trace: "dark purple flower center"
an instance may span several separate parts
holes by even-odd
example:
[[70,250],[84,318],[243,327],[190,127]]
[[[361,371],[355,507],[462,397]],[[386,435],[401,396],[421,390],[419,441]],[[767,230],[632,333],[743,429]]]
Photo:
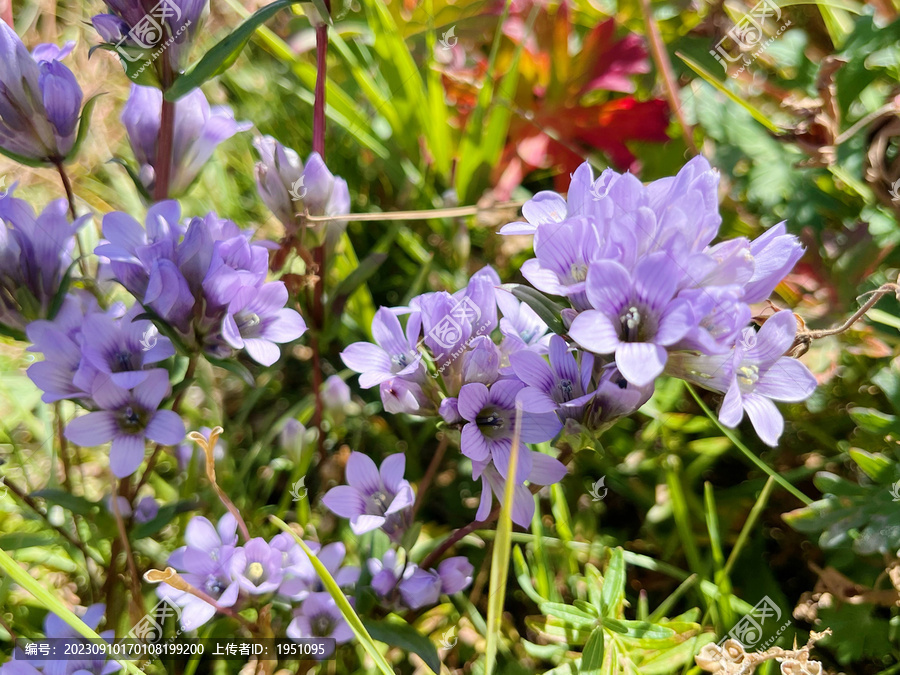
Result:
[[134,355],[130,352],[124,351],[120,351],[113,356],[110,364],[111,372],[117,373],[136,370],[133,360]]
[[242,336],[252,336],[258,334],[261,321],[260,317],[256,314],[251,312],[238,312],[235,316],[235,321],[238,326],[239,331]]
[[574,398],[574,389],[573,382],[567,378],[558,380],[552,393],[553,400],[557,403],[562,403],[570,401]]
[[129,434],[135,434],[145,429],[148,422],[148,416],[147,411],[139,407],[132,405],[127,405],[118,412],[117,419],[118,426],[122,432]]
[[569,272],[569,279],[574,283],[579,283],[585,281],[587,277],[588,265],[583,262],[576,262],[571,265]]
[[225,589],[224,583],[217,577],[213,575],[209,575],[204,586],[206,592],[213,597],[218,597]]
[[509,411],[490,406],[482,409],[480,413],[476,416],[475,422],[482,434],[489,438],[499,438],[507,436],[506,429],[509,425]]
[[379,490],[369,495],[367,502],[367,513],[370,515],[384,515],[393,500],[393,495],[388,494],[385,490]]
[[313,635],[317,637],[328,637],[333,633],[336,623],[333,617],[328,614],[322,613],[311,618],[310,624]]
[[404,353],[399,354],[395,354],[391,356],[391,360],[393,367],[394,372],[398,372],[402,370],[408,366],[410,361],[408,355]]

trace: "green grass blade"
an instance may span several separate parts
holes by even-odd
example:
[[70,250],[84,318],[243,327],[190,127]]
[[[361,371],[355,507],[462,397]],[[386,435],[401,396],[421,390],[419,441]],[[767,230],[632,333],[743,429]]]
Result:
[[724,83],[720,81],[716,78],[697,62],[680,52],[676,52],[677,56],[706,82],[725,95],[730,99],[745,109],[752,117],[770,131],[776,134],[780,133],[780,129],[772,122],[758,109],[742,99],[726,87]]
[[[70,610],[57,598],[44,588],[24,570],[4,551],[0,548],[0,568],[14,581],[30,593],[41,603],[43,607],[55,614],[74,630],[86,638],[97,640],[104,640],[101,636],[84,623],[79,617]],[[130,674],[141,675],[143,671],[127,660],[118,661]]]
[[753,463],[777,483],[807,506],[814,502],[749,450],[737,437],[732,430],[727,428],[719,422],[718,418],[701,399],[691,384],[685,383],[688,390],[706,415],[711,419],[725,436]]
[[373,660],[379,671],[385,675],[394,675],[394,671],[380,652],[357,614],[336,582],[327,569],[299,536],[285,523],[275,516],[269,516],[270,520],[283,531],[291,535],[308,557],[327,592],[331,595],[348,624],[365,650]]
[[488,603],[485,662],[484,675],[491,675],[494,671],[500,637],[502,612],[504,605],[511,553],[512,536],[512,523],[511,516],[516,484],[515,478],[518,464],[521,432],[521,407],[517,404],[516,424],[514,431],[507,474],[509,478],[506,483],[500,514],[497,525],[490,573]]

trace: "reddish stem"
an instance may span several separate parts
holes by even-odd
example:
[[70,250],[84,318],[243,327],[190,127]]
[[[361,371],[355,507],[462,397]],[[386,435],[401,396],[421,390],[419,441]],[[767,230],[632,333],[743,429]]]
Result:
[[[321,156],[324,162],[325,156],[325,107],[326,85],[326,63],[328,40],[327,25],[324,21],[316,27],[317,78],[316,76],[313,127],[313,150]],[[330,0],[324,0],[326,7],[330,14]]]
[[159,134],[156,160],[154,168],[155,172],[155,181],[153,193],[153,201],[160,201],[168,198],[171,171],[173,148],[175,116],[175,104],[163,98],[161,113],[161,125]]

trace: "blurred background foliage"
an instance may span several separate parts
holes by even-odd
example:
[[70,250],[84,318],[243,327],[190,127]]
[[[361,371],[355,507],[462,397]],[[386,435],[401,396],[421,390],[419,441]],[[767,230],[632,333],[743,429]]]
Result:
[[[739,2],[604,0],[548,2],[481,0],[339,0],[328,58],[326,159],[332,172],[348,179],[356,213],[482,205],[475,217],[351,223],[328,273],[331,295],[372,251],[388,255],[326,326],[323,372],[349,378],[338,356],[344,345],[365,338],[376,307],[401,304],[423,290],[458,289],[477,268],[491,263],[504,281],[519,281],[518,267],[530,256],[529,242],[495,236],[496,227],[515,218],[515,208],[496,206],[565,184],[579,162],[635,172],[645,181],[675,173],[697,147],[721,173],[722,236],[754,236],[783,219],[807,246],[806,256],[776,294],[814,329],[838,325],[859,306],[859,296],[898,276],[900,36],[897,0],[779,1],[788,28],[737,77],[723,71],[709,51],[749,8]],[[768,449],[752,433],[738,434],[749,451],[811,498],[809,506],[776,485],[727,437],[680,382],[668,381],[640,413],[605,434],[601,445],[579,451],[563,483],[547,490],[530,533],[517,533],[504,626],[505,672],[542,672],[561,662],[568,650],[549,646],[539,600],[570,604],[582,594],[586,564],[613,566],[617,545],[626,550],[621,611],[630,620],[664,604],[656,618],[694,611],[682,621],[720,635],[765,595],[794,617],[778,643],[803,642],[809,629],[833,628],[817,652],[830,671],[867,675],[900,673],[900,503],[890,491],[900,478],[900,306],[889,296],[849,331],[815,343],[804,358],[822,385],[807,404],[790,406],[780,448]],[[376,396],[355,386],[352,402],[326,411],[326,457],[307,483],[309,498],[294,505],[287,490],[314,462],[315,440],[280,433],[289,418],[309,424],[312,414],[310,349],[300,344],[275,370],[255,371],[255,388],[246,389],[237,377],[206,365],[185,402],[192,427],[224,425],[227,446],[218,471],[222,485],[257,529],[269,513],[313,524],[321,538],[344,536],[354,559],[361,548],[317,502],[354,448],[376,457],[406,451],[409,480],[420,480],[439,443],[457,444],[451,433],[416,418],[384,414]],[[256,34],[235,65],[203,89],[212,102],[226,103],[256,128],[223,144],[182,206],[185,214],[217,213],[274,239],[281,231],[254,190],[252,134],[270,134],[305,157],[311,148],[315,31],[299,9],[279,14]],[[70,63],[87,97],[103,92],[85,148],[71,169],[78,200],[97,214],[121,209],[139,216],[145,208],[125,171],[110,159],[133,160],[118,119],[128,84],[111,53],[86,54],[97,39],[87,22],[101,3],[14,0],[15,28],[27,43],[77,41]],[[94,450],[83,450],[78,462],[86,490],[75,497],[61,493],[50,413],[23,372],[33,358],[23,344],[1,339],[0,359],[0,472],[29,490],[54,525],[75,529],[105,556],[116,526],[101,502],[110,489]],[[0,498],[0,547],[41,572],[41,581],[69,600],[100,601],[98,586],[79,574],[78,553],[10,494]],[[166,457],[146,489],[171,507],[133,538],[137,555],[158,564],[178,544],[188,511],[215,502],[195,463],[185,472]],[[442,605],[412,622],[433,637],[459,623],[459,645],[445,663],[460,670],[480,650],[491,533],[465,538],[464,551],[476,566],[476,581],[465,605]],[[424,524],[424,548],[474,518],[478,490],[462,457],[445,460],[418,517]],[[18,194],[39,206],[62,195],[55,172],[12,165],[0,158],[0,175],[21,185]],[[0,579],[0,607],[6,624],[38,630],[43,612],[4,577]],[[199,54],[264,2],[213,1]],[[662,73],[647,49],[651,31],[658,32],[673,69],[672,86],[687,132],[673,112]],[[602,501],[591,501],[590,487],[602,476],[609,493]],[[686,672],[678,663],[620,672]],[[345,655],[336,672],[351,672],[358,663]],[[717,398],[704,392],[699,399],[714,409]]]

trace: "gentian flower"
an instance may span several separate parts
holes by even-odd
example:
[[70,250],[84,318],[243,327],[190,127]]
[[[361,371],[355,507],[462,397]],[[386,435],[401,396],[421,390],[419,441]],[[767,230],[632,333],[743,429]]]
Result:
[[[32,364],[27,371],[28,377],[43,391],[42,400],[49,403],[65,399],[79,399],[86,405],[90,405],[90,391],[94,376],[89,376],[87,364],[83,363],[82,348],[83,339],[82,328],[86,317],[100,311],[96,299],[87,292],[78,292],[67,296],[54,319],[33,321],[26,328],[27,337],[33,344],[28,349],[32,352],[43,352],[44,360]],[[75,375],[80,371],[87,388],[81,388],[74,383]],[[110,315],[121,314],[120,307],[114,305],[110,310]]]
[[784,309],[768,318],[758,332],[747,327],[732,354],[707,356],[679,353],[667,370],[672,374],[707,388],[725,393],[719,412],[719,420],[728,427],[737,427],[746,412],[757,433],[766,444],[775,447],[784,427],[783,417],[771,401],[798,402],[804,400],[812,394],[816,386],[816,379],[800,361],[784,355],[793,344],[797,326],[793,313]]
[[425,372],[416,348],[421,324],[421,315],[417,312],[412,312],[408,318],[405,333],[396,314],[389,309],[381,307],[376,313],[372,323],[372,334],[376,344],[361,342],[351,344],[341,353],[341,357],[347,367],[361,374],[359,381],[361,387],[370,388],[397,376],[412,380],[420,377]]
[[[254,140],[254,144],[262,159],[256,166],[256,178],[258,191],[265,204],[290,232],[296,231],[300,223],[298,215],[305,211],[314,216],[335,216],[350,213],[350,196],[346,181],[332,174],[318,153],[312,152],[305,165],[295,151],[282,145],[268,135]],[[326,229],[332,241],[344,230],[347,221],[330,221]]]
[[441,592],[450,595],[464,590],[472,582],[474,569],[471,563],[465,557],[459,556],[444,559],[439,564],[437,570],[441,584]]
[[[496,495],[499,502],[504,499],[508,476],[501,474],[498,466],[491,462],[473,461],[473,478],[482,478],[482,492],[475,520],[485,520],[490,513],[492,502],[492,495]],[[566,467],[554,458],[536,451],[525,450],[519,457],[519,466],[528,466],[528,471],[525,477],[516,481],[520,483],[526,479],[535,485],[551,485],[560,481],[566,473]],[[513,504],[511,518],[513,522],[523,527],[529,526],[535,510],[534,497],[524,484],[517,484],[514,490]],[[504,473],[508,472],[508,463],[506,464]]]
[[230,560],[230,576],[237,581],[241,588],[253,595],[259,595],[274,592],[280,587],[284,575],[282,567],[283,558],[282,551],[274,548],[263,539],[258,537],[249,541],[243,546],[235,549]]
[[396,377],[380,383],[379,388],[381,398],[385,411],[395,414],[403,413],[422,416],[433,413],[435,409],[434,405],[419,384],[407,380],[401,377]]
[[40,45],[30,54],[12,28],[0,20],[0,127],[0,152],[13,158],[35,162],[58,163],[66,159],[73,149],[83,95],[74,74],[59,61],[71,51],[72,43],[61,49],[53,45]]
[[618,263],[606,260],[593,263],[587,276],[587,295],[594,309],[580,313],[572,323],[568,334],[582,347],[597,354],[614,354],[617,367],[626,379],[639,387],[650,383],[663,371],[667,357],[666,346],[673,345],[683,338],[693,326],[694,316],[688,303],[674,296],[682,273],[678,265],[664,251],[644,257],[631,273]]
[[371,558],[367,561],[367,567],[371,576],[371,586],[381,598],[388,596],[400,580],[406,566],[398,559],[397,552],[393,549],[388,549],[384,554],[381,559]]
[[360,452],[352,452],[346,466],[346,477],[348,485],[331,488],[323,498],[323,503],[336,515],[350,519],[351,530],[358,535],[380,528],[394,538],[399,537],[408,524],[408,515],[402,512],[414,504],[414,496],[410,483],[403,478],[406,457],[401,453],[391,455],[384,460],[379,471],[372,459]]
[[[230,563],[237,541],[237,523],[232,514],[226,513],[214,527],[205,517],[197,516],[189,521],[185,534],[185,545],[172,553],[167,563],[176,569],[185,582],[213,598],[221,607],[233,607],[238,600],[240,585],[230,574]],[[182,609],[180,621],[183,630],[193,630],[208,622],[216,613],[215,607],[193,594],[175,589],[167,584],[161,584],[157,590],[158,596],[172,601]]]
[[[194,181],[218,145],[238,133],[247,130],[252,126],[248,123],[235,121],[233,111],[227,106],[210,106],[202,91],[196,88],[175,102],[175,122],[169,193],[173,197],[183,195]],[[139,165],[139,174],[142,183],[148,192],[152,192],[156,177],[157,146],[161,120],[162,93],[158,88],[132,85],[130,95],[121,115],[132,149]]]
[[440,597],[442,584],[440,575],[434,570],[426,570],[411,564],[404,573],[398,587],[402,599],[405,605],[411,609],[416,609],[437,603]]
[[743,301],[750,304],[767,299],[777,285],[793,268],[805,250],[797,237],[786,234],[786,223],[782,222],[772,227],[750,244],[750,250],[754,263],[754,274],[744,289]]
[[133,512],[133,518],[136,523],[143,523],[148,522],[156,518],[159,512],[159,503],[152,497],[148,496],[141,499],[136,505]]
[[146,380],[151,371],[144,368],[149,365],[157,363],[175,354],[174,347],[166,337],[160,336],[150,321],[133,319],[143,309],[138,304],[121,317],[113,318],[107,314],[95,313],[85,317],[84,334],[91,337],[82,344],[83,361],[74,378],[74,384],[89,389],[97,373],[105,373],[115,385],[124,389],[130,389]]
[[510,292],[497,288],[495,292],[496,301],[502,316],[499,321],[499,328],[504,337],[520,343],[520,348],[532,347],[539,353],[546,350],[546,336],[548,328],[545,322],[538,316],[534,310],[525,303],[518,300]]
[[528,385],[516,396],[524,411],[536,413],[556,412],[562,421],[571,418],[579,420],[583,417],[586,406],[595,395],[591,385],[594,357],[588,353],[582,353],[580,365],[562,337],[553,334],[549,343],[549,366],[543,357],[531,351],[523,350],[510,355],[510,361],[517,378]]
[[560,424],[554,413],[535,414],[531,413],[516,414],[516,397],[525,385],[520,380],[499,380],[489,388],[479,382],[463,385],[458,400],[458,413],[467,422],[461,432],[461,453],[477,462],[493,462],[500,474],[505,478],[507,473],[517,417],[521,421],[520,450],[517,473],[517,482],[523,482],[531,471],[531,455],[522,443],[536,443],[550,440],[560,428]]
[[65,436],[72,442],[85,447],[97,446],[112,441],[110,453],[110,466],[114,475],[121,478],[131,475],[143,462],[146,439],[165,445],[174,445],[180,442],[185,434],[185,427],[180,417],[174,411],[158,409],[169,388],[168,373],[162,369],[156,369],[149,372],[145,380],[129,391],[115,385],[109,376],[97,376],[91,393],[92,397],[101,410],[88,413],[69,422],[65,430]]
[[286,631],[287,636],[294,639],[313,638],[334,638],[337,644],[341,644],[349,641],[354,637],[354,633],[343,617],[334,600],[326,594],[317,594],[307,598],[296,612]]
[[350,403],[351,394],[349,386],[346,383],[339,375],[332,375],[327,378],[322,386],[321,395],[322,403],[326,410],[339,412],[343,410],[346,405]]
[[67,216],[66,199],[52,201],[37,217],[27,201],[12,197],[15,185],[0,197],[0,323],[18,331],[24,331],[27,324],[37,319],[46,319],[52,302],[58,293],[66,271],[75,261],[72,255],[76,233],[90,216],[86,215],[71,223]]
[[306,324],[298,312],[284,306],[288,300],[288,292],[283,282],[274,280],[248,292],[240,293],[230,305],[222,323],[222,334],[226,342],[235,349],[245,349],[252,359],[265,366],[269,366],[276,362],[281,355],[276,343],[286,343],[298,339],[306,330]]

